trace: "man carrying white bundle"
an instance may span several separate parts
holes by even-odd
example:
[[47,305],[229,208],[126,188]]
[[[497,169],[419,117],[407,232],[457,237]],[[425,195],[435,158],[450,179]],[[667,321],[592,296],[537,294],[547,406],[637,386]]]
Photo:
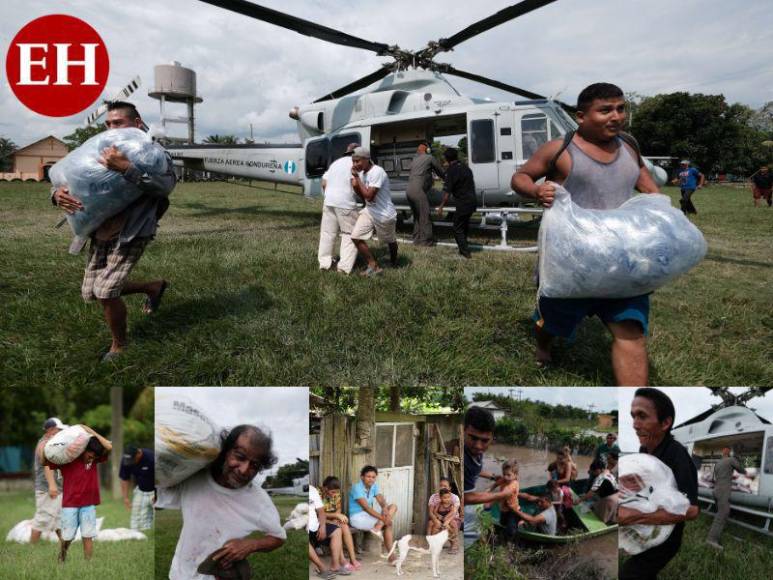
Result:
[[[234,569],[245,574],[249,569],[248,557],[251,553],[272,551],[284,545],[286,533],[281,524],[279,515],[269,496],[254,480],[257,474],[275,464],[277,460],[272,450],[273,442],[270,436],[252,425],[239,425],[223,435],[220,454],[210,467],[197,473],[176,486],[168,488],[158,487],[157,508],[182,509],[183,523],[169,574],[169,580],[198,580],[230,574]],[[255,531],[267,534],[259,538],[250,537]]]
[[[122,353],[127,343],[127,311],[121,295],[143,293],[147,296],[143,305],[143,312],[149,314],[157,310],[169,282],[161,279],[145,282],[130,282],[127,277],[141,257],[147,244],[155,236],[158,221],[168,209],[169,203],[168,197],[176,183],[171,157],[167,155],[166,173],[156,175],[143,173],[128,160],[115,146],[103,149],[100,163],[108,169],[121,174],[125,180],[139,188],[143,195],[125,209],[103,222],[91,236],[89,255],[81,290],[84,301],[98,300],[102,306],[105,318],[112,335],[112,344],[102,360],[108,362]],[[105,124],[108,129],[141,128],[145,125],[133,104],[120,101],[109,102]],[[61,187],[52,192],[52,203],[71,215],[84,208],[81,202],[69,193],[68,187]]]
[[[579,127],[575,133],[567,135],[571,140],[557,139],[544,144],[513,176],[511,186],[516,192],[536,199],[543,207],[550,208],[555,198],[555,183],[561,184],[571,193],[572,201],[580,207],[590,209],[615,209],[632,197],[634,189],[645,194],[659,192],[658,187],[645,166],[634,140],[622,132],[626,118],[625,100],[621,88],[607,83],[596,83],[585,88],[578,97],[576,118]],[[597,315],[608,328],[613,338],[611,353],[613,372],[618,385],[639,386],[648,384],[648,361],[645,338],[648,330],[649,295],[628,298],[591,298],[573,299],[540,297],[535,315],[537,343],[536,356],[538,367],[551,363],[551,344],[556,335],[572,340],[578,326],[586,316]],[[536,184],[544,176],[546,181]]]

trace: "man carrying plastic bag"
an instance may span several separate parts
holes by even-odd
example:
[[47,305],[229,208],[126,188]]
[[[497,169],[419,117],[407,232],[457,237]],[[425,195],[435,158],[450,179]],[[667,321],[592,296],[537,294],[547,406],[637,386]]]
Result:
[[[567,144],[561,139],[546,142],[513,177],[511,184],[516,192],[535,199],[547,209],[553,204],[556,190],[554,182],[561,184],[571,193],[573,202],[579,206],[591,209],[615,209],[632,197],[634,189],[644,193],[654,193],[660,191],[647,169],[635,143],[629,136],[621,137],[626,116],[624,95],[619,87],[606,83],[597,83],[587,87],[578,95],[577,114],[578,129]],[[649,307],[648,294],[629,298],[604,298],[570,299],[540,297],[535,315],[537,342],[536,358],[538,366],[544,366],[551,361],[551,344],[555,336],[572,339],[579,324],[587,316],[597,315],[608,328],[613,338],[611,353],[613,372],[618,385],[640,386],[648,384],[648,359],[645,339],[648,329]],[[536,181],[544,177],[550,180],[538,185]]]
[[[620,526],[674,526],[670,534],[656,534],[662,542],[653,545],[627,559],[620,570],[619,575],[620,580],[650,580],[656,578],[658,574],[678,552],[681,546],[685,522],[695,519],[699,516],[697,470],[688,452],[670,433],[676,419],[673,401],[664,393],[652,387],[636,389],[630,412],[633,419],[633,426],[640,443],[640,453],[648,454],[662,462],[672,475],[668,483],[669,488],[674,482],[677,490],[686,497],[680,498],[669,497],[672,491],[653,485],[631,485],[636,477],[643,483],[650,478],[644,469],[638,469],[639,474],[627,473],[623,457],[620,462],[621,486],[632,491],[637,487],[642,488],[632,493],[640,495],[639,502],[626,505],[622,497],[618,511],[618,522]],[[658,509],[650,512],[645,511],[647,503]]]
[[[107,170],[121,174],[127,183],[139,189],[141,195],[124,209],[108,218],[90,233],[91,243],[81,293],[85,301],[99,300],[112,336],[111,346],[103,358],[104,362],[114,359],[125,349],[127,342],[127,310],[121,296],[136,293],[147,294],[142,310],[148,315],[156,310],[169,283],[163,279],[146,282],[130,282],[127,277],[142,255],[146,246],[155,235],[158,221],[170,205],[168,197],[175,184],[171,157],[156,145],[167,158],[162,172],[141,171],[115,145],[102,150],[99,161]],[[108,129],[140,128],[145,125],[133,104],[116,101],[109,104],[105,123]],[[52,202],[71,216],[85,209],[75,191],[70,191],[68,185],[61,185],[52,192]],[[72,248],[76,252],[83,248],[85,240],[75,238]]]

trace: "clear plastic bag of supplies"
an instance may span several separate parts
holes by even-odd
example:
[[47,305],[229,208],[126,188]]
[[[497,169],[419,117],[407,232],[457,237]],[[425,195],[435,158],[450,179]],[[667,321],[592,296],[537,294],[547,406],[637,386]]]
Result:
[[125,179],[120,173],[108,169],[99,163],[102,151],[107,147],[114,146],[142,173],[161,174],[168,170],[166,151],[153,143],[149,135],[136,128],[125,128],[105,131],[93,137],[52,166],[49,175],[54,187],[67,187],[70,194],[79,199],[83,205],[83,209],[67,216],[67,220],[76,236],[86,238],[107,219],[119,213],[143,194],[139,188]]
[[89,433],[79,425],[72,425],[60,431],[56,434],[45,444],[44,451],[44,455],[49,461],[58,465],[68,464],[80,456],[85,450],[91,437]]
[[[663,509],[675,515],[685,515],[690,505],[689,500],[679,491],[671,469],[655,457],[647,454],[631,454],[620,457],[618,468],[619,478],[619,507],[625,507],[645,513],[652,513],[659,509]],[[674,525],[637,525],[621,526],[619,530],[619,546],[630,555],[637,554],[661,544],[669,537],[673,530]]]
[[200,408],[187,398],[166,393],[157,393],[155,404],[155,472],[156,484],[160,487],[167,487],[176,485],[210,464],[220,453],[220,429]]
[[646,194],[636,195],[616,209],[608,210],[584,209],[573,203],[568,191],[557,185],[554,205],[544,212],[539,233],[539,296],[558,298],[625,298],[649,293],[685,273],[701,261],[708,249],[702,233],[678,210],[672,207],[669,197],[661,194]]

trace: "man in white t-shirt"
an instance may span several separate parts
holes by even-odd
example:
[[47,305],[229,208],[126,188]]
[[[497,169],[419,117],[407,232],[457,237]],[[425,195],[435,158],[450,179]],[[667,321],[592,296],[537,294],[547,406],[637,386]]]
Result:
[[356,147],[352,156],[352,173],[354,190],[364,198],[367,206],[360,213],[352,232],[351,238],[360,254],[366,260],[368,265],[363,275],[372,276],[383,272],[367,246],[366,240],[371,239],[375,233],[381,241],[387,244],[389,248],[391,266],[397,266],[396,210],[392,202],[389,178],[383,168],[372,163],[369,150],[363,147]]
[[359,213],[352,184],[352,161],[351,154],[358,144],[352,143],[347,148],[346,154],[332,163],[322,177],[322,187],[324,194],[324,202],[320,230],[320,239],[318,253],[319,266],[321,270],[329,270],[334,269],[333,250],[336,236],[340,234],[340,259],[337,265],[337,271],[347,274],[351,273],[357,256],[357,250],[351,239],[352,230],[357,220]]
[[[316,487],[312,486],[309,489],[309,516],[307,528],[309,539],[309,559],[318,569],[317,575],[322,578],[328,580],[338,575],[350,575],[353,568],[345,563],[344,559],[341,528],[335,524],[327,521],[324,504]],[[326,545],[330,547],[331,557],[331,566],[328,568],[316,553],[316,549]]]
[[[286,533],[281,524],[279,515],[268,494],[253,481],[257,474],[275,464],[277,460],[272,451],[272,438],[256,427],[249,425],[241,425],[231,430],[223,441],[220,454],[210,467],[196,474],[174,487],[158,489],[157,508],[182,509],[183,523],[169,574],[169,580],[204,580],[216,577],[220,571],[248,566],[247,558],[251,553],[272,551],[282,546],[286,538]],[[258,538],[247,537],[256,532],[262,532],[265,536]]]

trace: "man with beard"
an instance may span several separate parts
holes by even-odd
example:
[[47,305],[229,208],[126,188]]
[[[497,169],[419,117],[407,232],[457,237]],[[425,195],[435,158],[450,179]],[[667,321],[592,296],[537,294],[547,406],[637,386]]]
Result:
[[[555,183],[561,184],[571,195],[572,201],[580,207],[588,209],[615,209],[632,197],[634,189],[644,193],[658,192],[658,188],[646,168],[633,138],[621,132],[626,118],[626,102],[621,88],[608,83],[596,83],[585,88],[578,96],[577,111],[578,130],[545,144],[512,176],[511,185],[517,193],[536,199],[545,209],[552,206],[555,195]],[[550,364],[552,343],[556,335],[573,341],[578,326],[586,316],[598,316],[612,335],[611,358],[613,371],[617,385],[640,386],[648,384],[648,359],[646,345],[649,309],[649,295],[627,298],[593,298],[573,299],[540,297],[534,315],[536,339],[536,363],[540,368]],[[537,183],[543,176],[546,181]]]
[[[182,510],[183,524],[169,574],[170,580],[202,580],[228,574],[234,569],[249,568],[246,558],[252,553],[272,551],[282,546],[287,536],[281,525],[279,515],[268,494],[253,481],[257,474],[275,464],[277,460],[273,452],[271,437],[256,427],[249,425],[239,425],[221,436],[221,452],[209,468],[201,471],[173,488],[159,488],[157,507]],[[247,537],[257,531],[267,535],[256,539]]]
[[633,425],[641,445],[639,452],[653,455],[672,470],[679,491],[686,495],[691,504],[685,515],[675,515],[661,508],[652,513],[645,513],[623,506],[618,507],[618,523],[623,526],[636,524],[651,525],[675,524],[673,531],[664,543],[633,556],[626,560],[619,574],[620,580],[655,580],[658,574],[678,552],[681,546],[685,522],[695,519],[699,516],[697,470],[687,450],[672,437],[671,432],[675,419],[675,410],[672,402],[666,394],[654,388],[641,388],[636,390],[631,406]]

